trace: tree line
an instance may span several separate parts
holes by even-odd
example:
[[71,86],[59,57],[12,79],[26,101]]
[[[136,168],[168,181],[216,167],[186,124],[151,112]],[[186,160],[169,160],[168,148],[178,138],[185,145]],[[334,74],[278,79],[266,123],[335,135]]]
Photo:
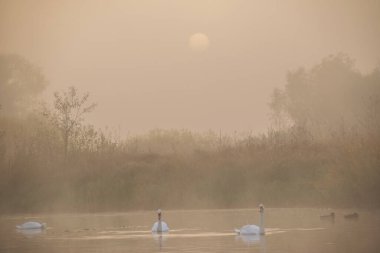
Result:
[[144,134],[121,138],[111,131],[102,130],[86,123],[85,116],[96,108],[88,93],[81,93],[74,87],[53,94],[54,102],[51,106],[43,102],[38,96],[47,87],[47,81],[40,70],[24,58],[14,55],[0,55],[0,213],[29,212],[113,211],[136,210],[158,208],[218,208],[255,207],[259,201],[271,206],[299,206],[379,207],[380,179],[380,141],[379,134],[380,112],[380,69],[376,68],[368,74],[364,74],[355,69],[354,61],[344,54],[338,54],[326,58],[310,69],[301,68],[288,73],[285,85],[273,91],[270,102],[272,124],[265,134],[248,134],[236,137],[210,131],[199,133],[184,129],[154,129]]

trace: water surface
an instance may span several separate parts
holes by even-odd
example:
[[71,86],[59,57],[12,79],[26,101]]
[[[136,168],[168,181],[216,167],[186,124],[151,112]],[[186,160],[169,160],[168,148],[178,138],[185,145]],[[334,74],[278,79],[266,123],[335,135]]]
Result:
[[[239,236],[234,233],[234,229],[246,224],[258,224],[258,209],[212,210],[164,211],[163,218],[172,230],[165,234],[153,234],[149,231],[156,218],[155,212],[107,213],[91,214],[68,214],[16,216],[0,216],[0,252],[36,252],[40,253],[55,252],[75,253],[80,252],[227,252],[263,252],[267,253],[282,252],[380,252],[380,211],[355,210],[298,209],[265,208],[265,222],[266,236]],[[29,220],[35,220],[47,223],[48,228],[44,230],[18,231],[15,226]],[[359,220],[347,220],[342,216],[355,211],[359,213]],[[320,216],[331,212],[335,212],[335,220],[321,220]]]

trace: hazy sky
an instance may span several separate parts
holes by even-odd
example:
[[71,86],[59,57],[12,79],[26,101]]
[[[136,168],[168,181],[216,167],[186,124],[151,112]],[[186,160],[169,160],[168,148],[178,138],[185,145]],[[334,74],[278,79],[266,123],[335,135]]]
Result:
[[[108,126],[120,129],[121,133],[141,133],[153,128],[183,128],[201,131],[211,129],[230,133],[234,131],[264,131],[269,124],[267,103],[273,88],[284,85],[287,71],[303,66],[308,68],[330,54],[345,52],[356,60],[358,69],[367,72],[380,63],[380,1],[306,1],[261,1],[153,0],[149,1],[107,0],[0,0],[0,53],[14,53],[19,54],[41,67],[50,83],[47,94],[51,98],[54,91],[75,85],[81,91],[90,91],[92,100],[100,104],[89,117],[89,121],[100,127]],[[205,50],[195,50],[189,47],[189,37],[196,33],[203,33],[208,37],[209,45]]]

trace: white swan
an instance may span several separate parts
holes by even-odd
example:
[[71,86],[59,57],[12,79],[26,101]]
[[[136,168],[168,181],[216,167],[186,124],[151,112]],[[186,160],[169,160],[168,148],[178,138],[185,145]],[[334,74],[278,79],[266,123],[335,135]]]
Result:
[[259,226],[255,225],[245,225],[239,229],[235,229],[235,232],[240,235],[263,235],[265,234],[264,221],[264,207],[261,203],[259,206],[259,210],[260,216]]
[[169,231],[169,227],[168,226],[165,222],[161,220],[161,209],[158,209],[157,211],[158,217],[158,221],[153,224],[152,231],[153,232],[161,233],[162,232],[167,232]]
[[35,222],[33,221],[28,221],[30,222],[26,222],[21,225],[16,225],[17,229],[25,230],[34,229],[42,229],[46,228],[46,223]]

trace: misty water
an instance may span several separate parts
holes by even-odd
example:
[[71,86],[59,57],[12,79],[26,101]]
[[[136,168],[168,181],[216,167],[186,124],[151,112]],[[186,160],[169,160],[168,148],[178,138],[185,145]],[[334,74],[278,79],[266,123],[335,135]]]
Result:
[[[0,252],[97,252],[265,252],[269,253],[274,252],[377,252],[380,248],[380,211],[358,210],[301,209],[265,208],[265,222],[266,236],[237,236],[232,230],[246,224],[258,224],[258,209],[201,210],[181,211],[163,211],[163,218],[168,224],[171,229],[169,233],[159,235],[149,232],[156,218],[156,213],[152,211],[120,213],[74,214],[37,215],[32,216],[22,215],[0,216]],[[41,230],[18,231],[15,226],[29,220],[35,220],[47,223],[47,229]],[[343,215],[354,212],[359,212],[359,218],[355,220],[346,220]],[[335,211],[335,220],[321,220],[320,215],[328,214]]]

